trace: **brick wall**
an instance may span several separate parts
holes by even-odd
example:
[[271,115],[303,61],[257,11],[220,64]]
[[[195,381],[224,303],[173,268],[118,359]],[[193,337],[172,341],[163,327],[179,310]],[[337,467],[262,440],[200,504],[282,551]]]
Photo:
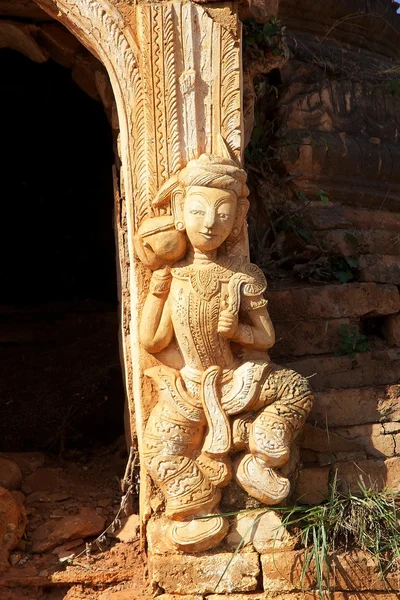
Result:
[[[315,404],[301,441],[302,469],[295,494],[306,502],[317,502],[322,499],[334,470],[354,488],[362,477],[365,483],[400,489],[400,180],[400,96],[395,92],[392,73],[400,59],[400,18],[391,2],[382,0],[372,4],[354,0],[339,3],[280,0],[279,18],[285,27],[290,56],[287,64],[266,79],[278,89],[277,98],[262,99],[264,123],[272,123],[273,172],[268,192],[294,199],[307,198],[307,225],[314,244],[319,240],[337,256],[355,258],[353,278],[343,284],[336,280],[316,282],[296,277],[296,267],[275,278],[267,269],[269,308],[277,332],[277,343],[271,354],[275,360],[309,377],[316,394]],[[354,352],[343,351],[343,331],[351,331],[358,342]],[[317,196],[322,188],[330,200],[325,205]],[[267,213],[264,228],[271,226]],[[289,181],[283,193],[284,180]]]

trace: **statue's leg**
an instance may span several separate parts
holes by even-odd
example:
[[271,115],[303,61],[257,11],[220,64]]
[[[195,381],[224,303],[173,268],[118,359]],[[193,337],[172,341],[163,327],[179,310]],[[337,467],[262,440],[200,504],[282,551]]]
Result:
[[226,525],[224,520],[219,517],[206,520],[193,520],[193,518],[214,512],[219,502],[221,493],[205,475],[193,458],[201,445],[204,435],[204,425],[189,420],[180,414],[165,401],[160,401],[153,410],[148,421],[143,439],[145,463],[149,473],[154,481],[160,488],[166,500],[165,514],[172,520],[169,535],[172,545],[185,551],[202,551],[216,546],[226,534]]
[[307,379],[296,372],[276,365],[264,384],[260,394],[260,402],[263,407],[249,429],[249,449],[252,454],[260,458],[270,467],[281,467],[288,461],[292,442],[302,427],[311,409],[313,401],[313,394]]
[[[264,503],[271,505],[280,503],[288,496],[290,489],[290,482],[278,472],[276,468],[285,464],[289,458],[291,444],[304,423],[312,406],[313,395],[307,380],[296,372],[281,367],[275,366],[268,376],[261,390],[259,399],[258,406],[264,406],[252,420],[249,415],[239,423],[248,434],[248,445],[250,453],[241,454],[236,461],[236,477],[241,486],[250,494]],[[239,443],[243,444],[243,440],[238,435]]]

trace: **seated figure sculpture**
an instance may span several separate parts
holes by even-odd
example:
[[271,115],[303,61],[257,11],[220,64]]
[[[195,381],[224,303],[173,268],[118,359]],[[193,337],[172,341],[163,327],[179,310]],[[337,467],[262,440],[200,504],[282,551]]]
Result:
[[[228,522],[217,513],[222,489],[234,477],[245,491],[266,505],[277,505],[289,495],[290,482],[278,471],[289,459],[291,445],[311,409],[313,397],[307,380],[295,372],[271,363],[267,352],[274,344],[274,331],[263,296],[267,283],[261,270],[234,249],[244,230],[248,203],[245,171],[229,158],[201,155],[163,185],[152,204],[160,214],[147,219],[138,232],[139,256],[153,271],[148,294],[144,304],[140,327],[140,341],[148,352],[156,354],[168,347],[174,337],[183,360],[180,371],[162,364],[145,371],[157,385],[159,398],[149,417],[144,435],[143,454],[148,471],[163,493],[166,503],[165,513],[170,520],[168,539],[173,548],[190,552],[202,551],[218,546],[228,531]],[[206,515],[214,515],[208,519],[197,518]]]

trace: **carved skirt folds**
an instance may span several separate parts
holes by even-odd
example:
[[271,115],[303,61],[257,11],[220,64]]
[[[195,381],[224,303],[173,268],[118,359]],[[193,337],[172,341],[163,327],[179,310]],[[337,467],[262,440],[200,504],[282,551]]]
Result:
[[[166,499],[166,514],[174,519],[184,519],[200,512],[210,511],[218,504],[220,497],[219,487],[227,484],[233,475],[229,456],[214,456],[202,453],[202,449],[206,432],[210,429],[210,417],[207,424],[201,402],[201,386],[199,381],[199,396],[195,397],[196,374],[190,378],[192,395],[188,393],[181,374],[175,370],[161,365],[147,373],[157,381],[161,397],[151,414],[144,434],[144,454],[146,465],[152,478],[160,487]],[[295,372],[264,361],[245,362],[233,371],[234,375],[229,383],[225,374],[223,385],[226,391],[220,402],[215,397],[215,401],[227,414],[236,415],[228,423],[233,430],[233,443],[229,451],[245,450],[259,459],[266,468],[275,468],[283,465],[289,457],[291,443],[302,426],[312,406],[313,395],[307,380]],[[188,380],[187,369],[184,373],[184,381]]]

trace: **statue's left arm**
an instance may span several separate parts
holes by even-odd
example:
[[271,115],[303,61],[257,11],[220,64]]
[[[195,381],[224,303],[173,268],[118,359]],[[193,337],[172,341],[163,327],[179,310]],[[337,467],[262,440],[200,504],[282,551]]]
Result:
[[269,314],[265,305],[247,312],[247,323],[239,322],[235,332],[232,338],[232,341],[259,351],[266,351],[274,345],[275,341],[275,332]]
[[234,342],[258,351],[267,351],[275,344],[275,332],[267,308],[267,301],[263,295],[267,286],[265,278],[262,272],[256,265],[246,264],[229,282],[229,292],[225,308],[221,312],[218,326],[218,330],[221,335]]

